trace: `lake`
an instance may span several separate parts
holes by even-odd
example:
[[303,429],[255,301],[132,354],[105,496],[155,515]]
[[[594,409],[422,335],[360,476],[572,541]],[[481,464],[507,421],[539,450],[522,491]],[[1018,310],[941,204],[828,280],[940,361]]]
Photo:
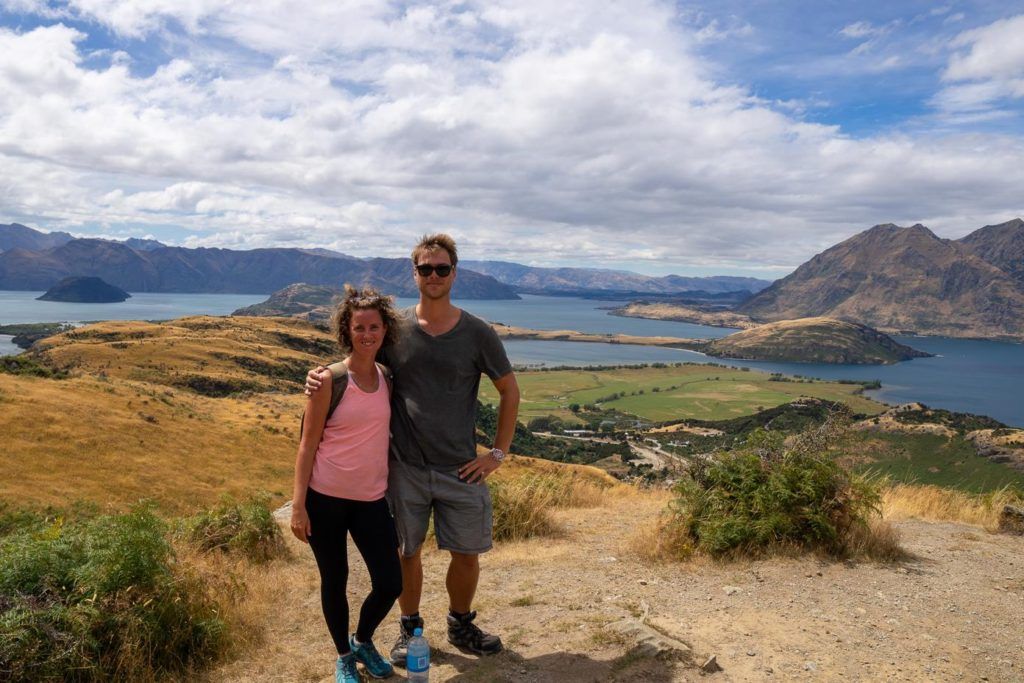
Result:
[[198,294],[132,293],[131,299],[116,303],[77,303],[42,301],[35,300],[45,292],[0,291],[0,324],[44,322],[78,322],[108,320],[164,320],[199,314],[227,315],[240,308],[263,301],[268,297],[258,294]]
[[[896,337],[900,342],[937,355],[888,366],[860,366],[721,360],[690,351],[631,345],[517,340],[505,342],[511,359],[517,365],[570,365],[631,364],[655,362],[715,362],[761,370],[831,379],[880,380],[884,387],[868,395],[889,403],[919,401],[934,407],[988,415],[1014,426],[1024,426],[1024,345],[999,342],[928,337]],[[487,320],[536,329],[571,329],[585,332],[708,338],[725,336],[733,330],[674,322],[608,316],[606,309],[625,302],[596,301],[570,297],[526,296],[520,301],[457,301],[458,305]],[[34,301],[41,293],[0,291],[0,323],[74,321],[109,319],[165,319],[198,314],[223,315],[267,298],[261,295],[183,294],[134,294],[128,301],[116,304],[76,304]],[[0,355],[21,351],[0,335]],[[403,307],[415,303],[414,299],[398,299]]]

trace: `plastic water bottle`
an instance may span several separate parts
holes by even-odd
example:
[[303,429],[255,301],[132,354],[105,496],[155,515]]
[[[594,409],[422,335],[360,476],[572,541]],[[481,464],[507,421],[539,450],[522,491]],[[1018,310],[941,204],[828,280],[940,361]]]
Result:
[[406,663],[409,682],[425,683],[429,682],[430,650],[428,642],[423,635],[423,628],[414,628],[413,636],[408,642]]

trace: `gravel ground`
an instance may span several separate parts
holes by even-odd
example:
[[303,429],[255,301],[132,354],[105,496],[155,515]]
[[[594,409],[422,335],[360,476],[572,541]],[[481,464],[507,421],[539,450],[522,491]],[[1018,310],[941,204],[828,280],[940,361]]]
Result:
[[[638,531],[651,523],[665,503],[665,496],[636,494],[606,501],[602,507],[559,511],[556,516],[565,531],[561,537],[504,545],[484,556],[482,577],[476,605],[480,625],[503,636],[507,652],[482,660],[461,654],[446,643],[443,619],[447,604],[443,586],[447,555],[434,551],[426,553],[425,599],[421,611],[434,652],[431,681],[762,681],[767,680],[1024,681],[1024,538],[996,535],[965,525],[908,521],[896,523],[911,558],[899,564],[827,561],[812,557],[721,563],[702,560],[681,564],[645,564],[629,549]],[[264,644],[210,673],[209,680],[330,681],[333,655],[319,609],[317,573],[308,550],[295,541],[298,559],[266,579],[267,633]],[[662,638],[660,655],[644,648],[619,626],[644,623]],[[396,610],[382,626],[375,641],[386,651],[396,632]],[[350,595],[362,595],[367,585],[365,570],[356,561],[350,583]],[[698,666],[713,654],[723,671],[706,675]]]

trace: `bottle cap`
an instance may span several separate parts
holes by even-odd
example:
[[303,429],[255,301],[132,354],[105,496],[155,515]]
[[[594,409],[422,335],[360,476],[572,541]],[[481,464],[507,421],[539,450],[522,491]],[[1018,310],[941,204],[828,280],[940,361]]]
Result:
[[418,627],[414,629],[413,634],[416,637],[421,637],[423,633],[423,629],[419,627]]

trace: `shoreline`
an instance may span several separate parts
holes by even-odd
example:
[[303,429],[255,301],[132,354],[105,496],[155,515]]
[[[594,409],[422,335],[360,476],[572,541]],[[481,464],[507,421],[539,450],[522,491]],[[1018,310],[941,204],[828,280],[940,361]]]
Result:
[[[710,313],[683,306],[672,306],[668,304],[642,302],[638,301],[622,306],[605,308],[609,314],[618,317],[685,323],[723,329],[731,329],[739,331],[753,328],[776,321],[756,322],[740,314],[735,314],[734,324],[725,324],[716,313]],[[977,336],[969,335],[955,336],[939,333],[927,333],[918,331],[892,328],[874,327],[877,331],[892,337],[978,341],[1005,343],[1024,345],[1024,337],[1004,336]],[[652,312],[646,314],[640,311],[629,312],[630,308],[642,306],[655,307],[671,307],[678,312],[667,312],[660,315]],[[742,322],[744,326],[736,326]]]

